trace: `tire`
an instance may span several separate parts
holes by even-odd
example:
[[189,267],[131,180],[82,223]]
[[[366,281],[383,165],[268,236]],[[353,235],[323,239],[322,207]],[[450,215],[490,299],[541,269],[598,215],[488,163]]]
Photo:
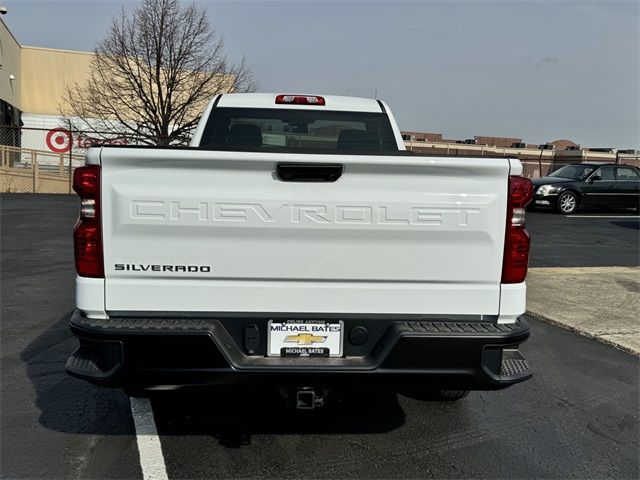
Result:
[[427,390],[425,391],[412,391],[404,392],[404,395],[417,400],[428,401],[456,401],[466,397],[469,393],[469,391],[461,390]]
[[151,396],[152,392],[147,390],[142,389],[130,388],[123,388],[123,391],[127,396],[137,398],[148,398]]
[[578,197],[576,193],[572,191],[564,191],[559,195],[556,203],[556,207],[559,212],[565,215],[571,214],[575,212],[578,206],[579,202]]
[[459,390],[440,390],[437,394],[438,398],[443,401],[456,401],[460,399],[465,398],[469,393],[469,391]]

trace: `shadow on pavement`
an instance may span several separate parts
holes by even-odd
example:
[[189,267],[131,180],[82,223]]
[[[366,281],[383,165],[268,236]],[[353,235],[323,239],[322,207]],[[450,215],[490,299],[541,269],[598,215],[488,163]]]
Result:
[[372,434],[388,432],[405,424],[405,414],[398,402],[397,394],[390,392],[331,392],[324,407],[310,411],[299,411],[285,405],[279,393],[275,390],[247,390],[225,391],[223,396],[213,391],[201,392],[163,392],[152,397],[156,421],[160,435],[207,435],[215,439],[224,447],[235,448],[251,444],[252,434],[298,435],[303,434]]
[[[159,430],[165,435],[209,435],[217,439],[221,445],[234,448],[251,442],[251,433],[301,434],[306,433],[377,433],[390,431],[404,425],[405,413],[398,403],[396,394],[389,392],[334,392],[328,398],[327,405],[312,412],[298,411],[286,406],[277,391],[236,391],[187,390],[189,391],[157,392],[151,396]],[[35,403],[40,411],[39,423],[49,430],[70,433],[110,435],[130,435],[134,433],[129,400],[122,390],[95,386],[66,374],[64,367],[68,355],[72,353],[78,343],[68,329],[69,313],[51,325],[20,353],[36,395]]]
[[67,358],[76,347],[77,341],[70,332],[68,327],[69,313],[54,323],[31,342],[21,353],[21,359],[25,362],[27,374],[32,383],[36,396],[35,402],[41,413],[39,419],[41,425],[50,430],[69,433],[113,435],[130,435],[134,432],[128,397],[120,390],[97,387],[68,375],[64,369]]

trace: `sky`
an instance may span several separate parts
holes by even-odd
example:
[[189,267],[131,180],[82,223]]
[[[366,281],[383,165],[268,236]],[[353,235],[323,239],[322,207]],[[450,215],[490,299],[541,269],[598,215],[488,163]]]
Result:
[[[640,148],[640,3],[635,0],[619,1],[536,0],[472,1],[355,1],[252,1],[236,0],[232,1],[197,1],[206,9],[232,60],[245,56],[260,84],[259,92],[340,94],[381,98],[389,104],[402,130],[443,133],[445,138],[465,139],[478,135],[518,137],[532,144],[566,138],[590,147]],[[91,51],[121,7],[134,8],[135,1],[64,1],[0,0],[9,9],[3,19],[22,45]]]

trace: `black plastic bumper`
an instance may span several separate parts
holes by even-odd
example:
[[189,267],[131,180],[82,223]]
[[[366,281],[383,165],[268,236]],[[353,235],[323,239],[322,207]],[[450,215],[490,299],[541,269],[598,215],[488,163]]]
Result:
[[555,208],[557,202],[558,194],[551,194],[543,196],[535,194],[533,198],[528,207],[535,208]]
[[[81,311],[75,311],[70,321],[71,330],[80,339],[80,345],[67,361],[67,373],[91,382],[111,386],[135,388],[159,388],[204,385],[248,384],[253,385],[266,384],[278,386],[346,386],[401,389],[424,389],[437,388],[475,390],[500,389],[532,377],[529,366],[516,347],[529,337],[529,327],[522,318],[513,324],[500,324],[480,320],[426,319],[414,316],[331,316],[343,320],[345,327],[344,358],[285,358],[265,356],[266,323],[275,316],[241,315],[202,319],[184,318],[133,318],[87,319]],[[248,326],[257,330],[259,337],[253,354],[248,353],[243,335]],[[349,333],[357,326],[366,328],[369,336],[364,343],[350,341]],[[302,318],[298,315],[289,318]]]

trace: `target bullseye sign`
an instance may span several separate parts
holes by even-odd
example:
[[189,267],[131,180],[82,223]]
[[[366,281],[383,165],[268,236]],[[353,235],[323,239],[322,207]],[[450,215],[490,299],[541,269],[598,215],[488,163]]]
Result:
[[72,144],[72,139],[71,132],[64,128],[55,128],[48,131],[46,135],[46,143],[48,148],[52,151],[56,153],[66,153],[70,151]]

